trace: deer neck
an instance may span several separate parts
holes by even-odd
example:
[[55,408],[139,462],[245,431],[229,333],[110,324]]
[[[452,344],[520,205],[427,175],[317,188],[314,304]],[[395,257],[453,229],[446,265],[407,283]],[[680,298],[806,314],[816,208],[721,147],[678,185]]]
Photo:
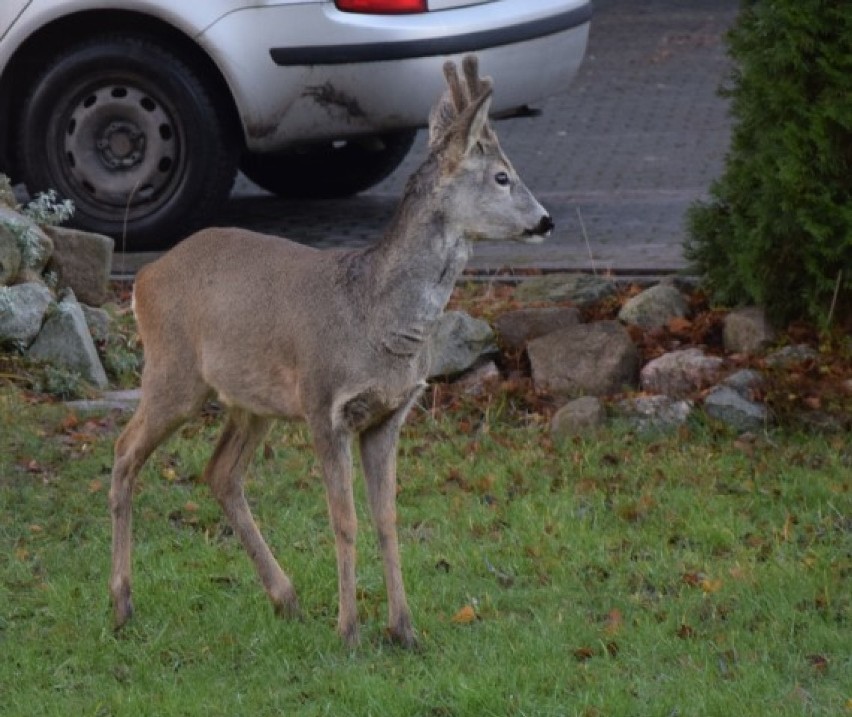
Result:
[[469,242],[447,222],[440,208],[433,205],[408,207],[404,201],[377,248],[372,279],[376,290],[384,297],[394,297],[407,312],[415,312],[423,318],[434,320],[443,310],[449,298],[456,280],[462,271],[470,253]]
[[444,310],[458,277],[464,268],[470,252],[469,241],[448,222],[436,197],[407,192],[383,238],[371,251],[371,270],[368,274],[369,294],[374,298],[373,305],[378,309],[374,314],[374,332],[386,350],[395,355],[408,356],[418,353],[429,333],[431,326]]

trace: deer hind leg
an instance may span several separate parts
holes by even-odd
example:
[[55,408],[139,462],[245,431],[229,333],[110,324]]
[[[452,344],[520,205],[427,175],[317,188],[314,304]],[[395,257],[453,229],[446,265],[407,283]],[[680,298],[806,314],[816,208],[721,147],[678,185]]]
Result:
[[206,395],[206,389],[202,384],[187,387],[183,394],[167,386],[160,392],[155,385],[145,385],[144,379],[141,403],[116,442],[109,500],[112,523],[112,563],[109,587],[113,606],[115,630],[120,628],[132,617],[133,609],[131,593],[132,513],[133,490],[139,472],[150,455],[175,429],[199,410]]
[[376,529],[382,557],[388,598],[388,633],[392,640],[406,647],[416,647],[416,640],[403,582],[397,533],[396,496],[397,479],[396,474],[396,459],[399,431],[410,403],[385,422],[363,432],[360,437],[361,455],[371,512]]
[[258,445],[265,435],[269,425],[269,420],[238,409],[232,409],[213,455],[205,470],[204,479],[209,485],[231,526],[251,558],[277,615],[287,617],[296,617],[299,613],[298,599],[290,579],[282,570],[260,532],[253,518],[243,492],[242,478]]
[[356,559],[355,544],[357,532],[357,518],[355,509],[352,480],[351,437],[344,431],[335,431],[330,427],[313,425],[313,432],[316,451],[322,465],[330,522],[335,536],[338,576],[338,632],[345,643],[352,648],[359,642],[356,596],[356,578],[355,571]]

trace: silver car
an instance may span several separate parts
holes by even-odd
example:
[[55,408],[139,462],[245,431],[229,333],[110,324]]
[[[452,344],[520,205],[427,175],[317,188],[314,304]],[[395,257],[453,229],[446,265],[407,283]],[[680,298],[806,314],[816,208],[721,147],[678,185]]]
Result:
[[128,248],[154,248],[168,244],[209,220],[228,195],[238,168],[263,188],[286,198],[345,196],[366,189],[390,174],[405,156],[443,86],[443,62],[476,51],[484,72],[497,78],[493,110],[504,115],[565,88],[584,56],[591,10],[587,0],[4,0],[0,4],[0,170],[25,183],[31,192],[53,188],[76,204],[75,225],[124,239]]

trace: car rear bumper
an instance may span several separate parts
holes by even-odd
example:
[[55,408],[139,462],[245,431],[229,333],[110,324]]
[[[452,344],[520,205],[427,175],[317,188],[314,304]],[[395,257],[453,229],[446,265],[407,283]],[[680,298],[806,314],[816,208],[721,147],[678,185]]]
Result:
[[445,88],[441,66],[448,59],[459,61],[465,53],[477,52],[483,73],[495,78],[493,112],[503,112],[562,91],[576,73],[585,52],[591,13],[589,0],[499,0],[478,5],[408,16],[370,16],[338,12],[330,2],[252,8],[229,14],[206,31],[200,39],[221,68],[232,89],[245,132],[247,148],[253,151],[272,151],[303,143],[424,126],[431,106]]
[[301,47],[279,47],[270,49],[270,54],[275,64],[283,66],[356,64],[425,58],[443,55],[453,55],[480,51],[502,46],[521,43],[577,29],[590,21],[592,13],[590,1],[552,15],[503,27],[447,36],[440,36],[411,40],[388,40],[381,42]]

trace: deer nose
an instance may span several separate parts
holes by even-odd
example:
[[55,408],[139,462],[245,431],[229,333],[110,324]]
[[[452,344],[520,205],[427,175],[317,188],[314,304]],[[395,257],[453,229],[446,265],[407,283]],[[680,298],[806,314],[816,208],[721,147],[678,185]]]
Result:
[[535,230],[535,234],[545,235],[549,234],[553,229],[555,225],[553,220],[550,215],[544,215],[539,222],[539,223]]

